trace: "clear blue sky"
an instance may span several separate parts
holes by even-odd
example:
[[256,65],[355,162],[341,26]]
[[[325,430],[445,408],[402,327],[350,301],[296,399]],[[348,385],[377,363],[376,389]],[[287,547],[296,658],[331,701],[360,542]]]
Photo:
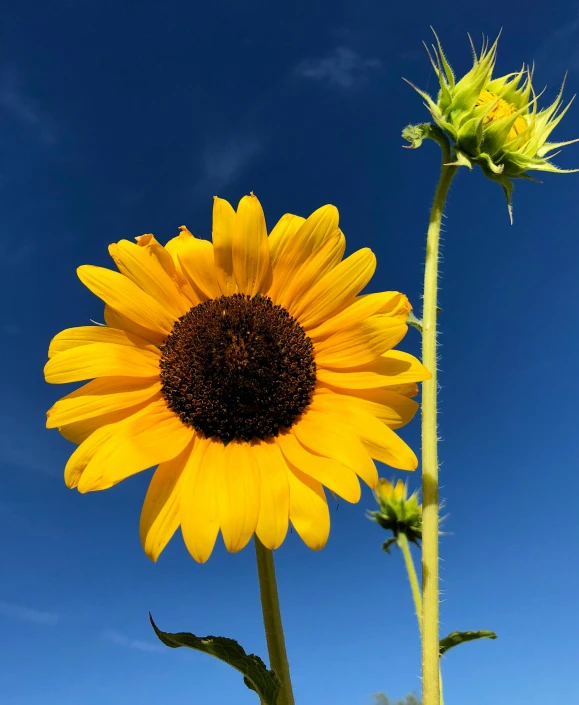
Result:
[[[326,202],[338,205],[349,251],[369,245],[379,258],[371,290],[397,289],[406,293],[419,311],[425,228],[440,157],[433,143],[413,153],[401,148],[401,128],[427,118],[420,99],[399,77],[435,88],[421,43],[434,23],[453,64],[460,72],[471,66],[466,32],[495,34],[503,26],[497,71],[506,74],[535,59],[537,84],[552,98],[566,68],[570,95],[579,89],[579,4],[568,1],[515,3],[407,3],[298,0],[290,4],[247,1],[121,3],[101,0],[22,1],[4,4],[0,29],[0,277],[3,387],[0,424],[2,567],[0,574],[0,699],[4,705],[151,705],[167,701],[257,704],[237,673],[201,653],[167,650],[155,640],[146,615],[150,609],[162,630],[228,635],[266,658],[252,547],[232,557],[220,543],[207,565],[195,564],[177,536],[155,566],[140,549],[137,521],[150,474],[134,477],[109,491],[82,496],[65,488],[61,473],[73,446],[44,426],[46,409],[65,391],[44,384],[42,373],[49,339],[61,329],[102,319],[102,305],[76,279],[78,264],[108,265],[107,244],[151,231],[164,243],[184,223],[198,235],[209,236],[213,194],[235,201],[254,189],[271,224],[286,211],[305,215]],[[448,516],[442,541],[442,630],[493,628],[500,639],[467,645],[449,653],[443,663],[447,705],[579,703],[576,652],[579,531],[575,503],[579,487],[577,437],[579,276],[578,176],[545,175],[544,184],[517,183],[514,196],[515,224],[510,228],[500,188],[465,170],[452,188],[447,214],[442,275],[441,482]],[[381,553],[382,532],[363,515],[374,504],[367,488],[359,505],[339,504],[327,548],[314,554],[294,535],[275,553],[297,704],[366,705],[380,689],[395,698],[420,687],[419,640],[401,557]],[[559,140],[579,136],[579,108],[574,105],[556,133]],[[570,148],[555,161],[563,167],[579,166],[579,149]],[[402,434],[418,451],[418,418]],[[418,333],[412,329],[401,347],[418,353]],[[418,472],[409,478],[411,490],[419,485]]]

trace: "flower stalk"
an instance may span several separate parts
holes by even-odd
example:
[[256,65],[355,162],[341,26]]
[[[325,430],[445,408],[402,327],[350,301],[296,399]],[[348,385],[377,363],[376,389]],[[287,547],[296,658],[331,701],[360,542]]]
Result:
[[432,378],[423,382],[422,399],[422,588],[422,671],[423,705],[440,705],[439,650],[439,553],[438,549],[439,531],[439,510],[437,432],[437,292],[440,230],[444,206],[450,185],[458,167],[450,164],[451,156],[448,140],[437,130],[433,130],[431,135],[442,148],[442,167],[432,206],[427,234],[423,303],[422,334],[422,362],[432,374]]
[[284,637],[274,563],[273,552],[265,547],[256,535],[254,539],[263,618],[270,665],[281,682],[281,688],[278,700],[278,705],[295,705],[289,669],[289,665]]

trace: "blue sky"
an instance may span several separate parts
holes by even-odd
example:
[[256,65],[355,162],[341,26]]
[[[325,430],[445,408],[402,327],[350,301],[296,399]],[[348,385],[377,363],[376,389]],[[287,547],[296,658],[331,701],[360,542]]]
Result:
[[[466,32],[495,34],[503,26],[497,71],[506,74],[535,59],[537,84],[552,98],[567,68],[569,95],[579,90],[579,4],[562,0],[549,6],[458,2],[398,4],[365,0],[332,3],[300,0],[283,6],[259,1],[196,3],[174,0],[138,4],[93,0],[22,1],[4,7],[0,33],[0,240],[4,390],[0,428],[0,527],[4,541],[0,587],[1,662],[0,699],[5,705],[150,704],[166,701],[257,703],[236,672],[200,653],[168,650],[155,640],[146,615],[150,609],[162,630],[228,635],[265,658],[253,549],[229,556],[220,543],[207,565],[195,565],[177,536],[155,566],[143,555],[138,538],[139,515],[150,473],[137,476],[108,491],[82,496],[65,488],[61,475],[72,445],[44,427],[45,411],[65,391],[44,384],[42,371],[50,338],[63,328],[102,319],[102,305],[76,279],[78,264],[108,265],[107,244],[151,231],[164,242],[184,223],[198,235],[209,236],[213,194],[235,201],[252,189],[260,197],[270,226],[286,211],[305,215],[327,202],[338,205],[349,251],[369,245],[380,262],[369,291],[396,289],[406,293],[419,311],[425,229],[440,156],[432,143],[413,153],[401,148],[401,128],[427,118],[420,99],[399,77],[434,90],[434,80],[421,44],[434,24],[457,71],[470,67]],[[495,629],[500,638],[455,649],[443,661],[446,705],[579,701],[575,658],[579,531],[573,499],[578,492],[576,415],[579,299],[578,176],[546,175],[543,184],[518,183],[514,193],[515,224],[510,228],[500,188],[465,170],[452,187],[447,212],[441,282],[441,492],[448,516],[441,548],[442,630]],[[374,504],[367,488],[359,505],[339,504],[327,548],[314,554],[293,533],[275,555],[297,704],[366,705],[377,690],[396,698],[420,687],[419,639],[401,557],[380,552],[384,534],[363,515]],[[574,105],[555,135],[561,140],[579,136],[579,109]],[[571,147],[557,159],[561,167],[579,166],[579,151]],[[411,329],[401,348],[418,353],[418,333]],[[418,418],[402,434],[418,450]],[[418,472],[409,478],[411,490],[419,485]]]

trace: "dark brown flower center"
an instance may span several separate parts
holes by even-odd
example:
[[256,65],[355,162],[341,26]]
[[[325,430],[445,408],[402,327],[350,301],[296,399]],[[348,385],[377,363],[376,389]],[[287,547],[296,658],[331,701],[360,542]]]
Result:
[[162,391],[169,407],[184,423],[203,433],[205,437],[218,437],[224,444],[234,440],[248,441],[276,436],[282,430],[290,428],[310,403],[316,380],[316,369],[312,343],[296,320],[283,308],[275,304],[267,297],[250,298],[242,293],[207,301],[196,306],[178,320],[162,347],[161,370]]

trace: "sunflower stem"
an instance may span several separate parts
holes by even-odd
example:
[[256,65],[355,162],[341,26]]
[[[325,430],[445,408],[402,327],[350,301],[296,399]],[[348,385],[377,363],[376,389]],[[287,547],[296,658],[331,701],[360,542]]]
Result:
[[447,164],[452,160],[447,140],[434,137],[442,148],[442,167],[431,210],[427,234],[422,321],[422,351],[423,363],[432,374],[432,378],[423,382],[422,399],[422,483],[423,505],[422,590],[423,607],[422,626],[422,681],[423,705],[440,705],[439,650],[439,559],[438,550],[439,528],[439,512],[437,437],[437,292],[440,231],[443,209],[451,182],[458,168]]
[[[405,533],[401,532],[397,538],[397,543],[402,553],[410,585],[420,634],[422,635],[422,598],[414,563],[410,549],[408,539]],[[440,702],[440,705],[444,705],[442,690],[442,679],[439,665]]]
[[294,699],[290,676],[289,667],[281,617],[274,562],[273,552],[263,546],[256,534],[254,538],[262,609],[270,666],[281,681],[281,688],[278,700],[278,705],[294,705]]

